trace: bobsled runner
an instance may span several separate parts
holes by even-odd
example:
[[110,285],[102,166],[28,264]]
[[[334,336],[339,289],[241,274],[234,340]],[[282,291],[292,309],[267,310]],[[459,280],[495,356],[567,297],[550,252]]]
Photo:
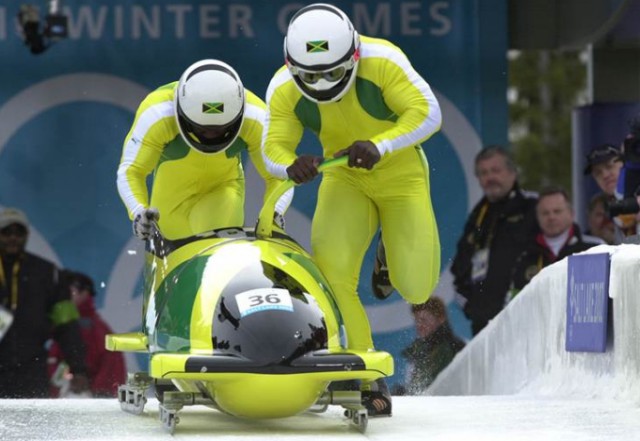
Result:
[[[255,228],[236,227],[220,229],[177,240],[167,240],[157,231],[147,243],[144,282],[141,332],[107,335],[106,346],[109,350],[148,353],[149,371],[129,373],[127,383],[118,388],[118,399],[123,410],[138,414],[143,413],[148,389],[153,386],[159,403],[159,415],[164,427],[173,434],[179,420],[177,412],[187,405],[205,405],[237,417],[255,419],[290,417],[305,411],[323,411],[331,404],[345,407],[345,414],[362,432],[367,428],[368,416],[361,391],[332,390],[329,383],[356,380],[365,385],[393,374],[393,360],[390,354],[380,351],[356,351],[347,349],[341,314],[336,305],[331,288],[307,252],[272,221],[276,200],[295,184],[288,179],[265,202]],[[345,157],[327,161],[319,167],[320,171],[347,163]]]

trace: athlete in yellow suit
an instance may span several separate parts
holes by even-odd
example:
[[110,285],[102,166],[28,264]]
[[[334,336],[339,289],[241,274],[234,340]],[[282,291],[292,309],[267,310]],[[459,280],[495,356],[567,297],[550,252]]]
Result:
[[[240,152],[246,149],[258,172],[266,181],[267,195],[278,181],[266,172],[260,151],[265,105],[257,96],[244,88],[237,73],[229,65],[217,60],[203,60],[190,66],[178,81],[164,85],[149,94],[140,105],[131,129],[127,135],[117,176],[118,191],[134,224],[134,233],[141,238],[149,237],[152,221],[157,219],[163,235],[172,239],[184,237],[222,227],[243,225],[245,184]],[[150,202],[146,178],[153,171],[154,175]],[[286,197],[279,206],[280,210],[286,209]]]
[[426,301],[437,283],[440,267],[440,243],[430,197],[428,166],[420,144],[439,130],[442,121],[439,105],[429,86],[413,68],[403,52],[388,41],[358,36],[347,16],[339,9],[327,4],[312,4],[302,9],[291,19],[285,40],[286,65],[274,75],[267,92],[267,114],[263,143],[266,168],[279,179],[289,177],[300,183],[314,179],[321,158],[305,155],[297,157],[295,152],[305,128],[315,132],[322,145],[324,158],[349,155],[349,168],[329,168],[323,176],[312,226],[312,246],[316,261],[332,286],[344,318],[350,348],[365,350],[373,348],[370,325],[356,290],[363,257],[379,227],[381,227],[392,284],[409,303],[418,304]]

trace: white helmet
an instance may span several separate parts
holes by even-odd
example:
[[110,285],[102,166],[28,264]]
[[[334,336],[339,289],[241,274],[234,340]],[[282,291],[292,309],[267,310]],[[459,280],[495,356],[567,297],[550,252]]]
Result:
[[224,62],[207,58],[189,66],[182,75],[175,91],[175,115],[181,136],[190,147],[205,153],[214,153],[221,152],[229,148],[239,135],[243,120],[245,100],[245,94],[243,85],[236,71]]
[[284,53],[287,66],[298,88],[304,96],[315,102],[335,102],[344,96],[355,80],[359,57],[359,37],[347,15],[333,5],[317,3],[301,8],[290,21],[284,43]]

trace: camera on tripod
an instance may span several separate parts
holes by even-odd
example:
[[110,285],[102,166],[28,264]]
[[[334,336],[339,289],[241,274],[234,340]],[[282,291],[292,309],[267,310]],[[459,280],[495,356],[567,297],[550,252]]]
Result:
[[61,13],[60,0],[48,0],[48,11],[42,27],[39,9],[36,5],[26,4],[21,5],[18,15],[18,20],[22,29],[25,43],[33,54],[39,54],[45,51],[55,42],[67,37],[68,33],[68,18]]
[[640,212],[640,206],[637,201],[637,197],[630,197],[619,200],[608,202],[606,209],[607,209],[608,213],[611,218],[621,215],[628,214],[634,214]]
[[625,139],[623,143],[623,151],[624,165],[620,173],[618,188],[618,192],[622,195],[623,199],[610,202],[608,206],[609,217],[613,217],[626,214],[634,214],[640,212],[640,206],[637,198],[640,194],[640,114],[629,122],[630,132]]

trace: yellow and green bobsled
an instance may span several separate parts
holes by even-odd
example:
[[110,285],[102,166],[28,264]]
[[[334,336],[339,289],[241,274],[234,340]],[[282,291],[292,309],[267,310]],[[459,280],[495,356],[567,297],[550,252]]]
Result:
[[[106,344],[109,350],[145,352],[149,355],[149,377],[160,380],[170,380],[180,391],[205,393],[214,407],[238,417],[257,418],[274,418],[291,416],[309,409],[327,389],[329,382],[347,380],[370,381],[393,374],[393,359],[388,353],[379,351],[359,352],[346,349],[341,313],[336,306],[331,288],[309,255],[297,242],[273,225],[272,217],[278,197],[295,184],[287,180],[264,204],[256,228],[228,228],[174,241],[167,241],[158,236],[149,244],[146,256],[142,333],[108,335]],[[344,164],[346,158],[324,162],[320,169]]]

